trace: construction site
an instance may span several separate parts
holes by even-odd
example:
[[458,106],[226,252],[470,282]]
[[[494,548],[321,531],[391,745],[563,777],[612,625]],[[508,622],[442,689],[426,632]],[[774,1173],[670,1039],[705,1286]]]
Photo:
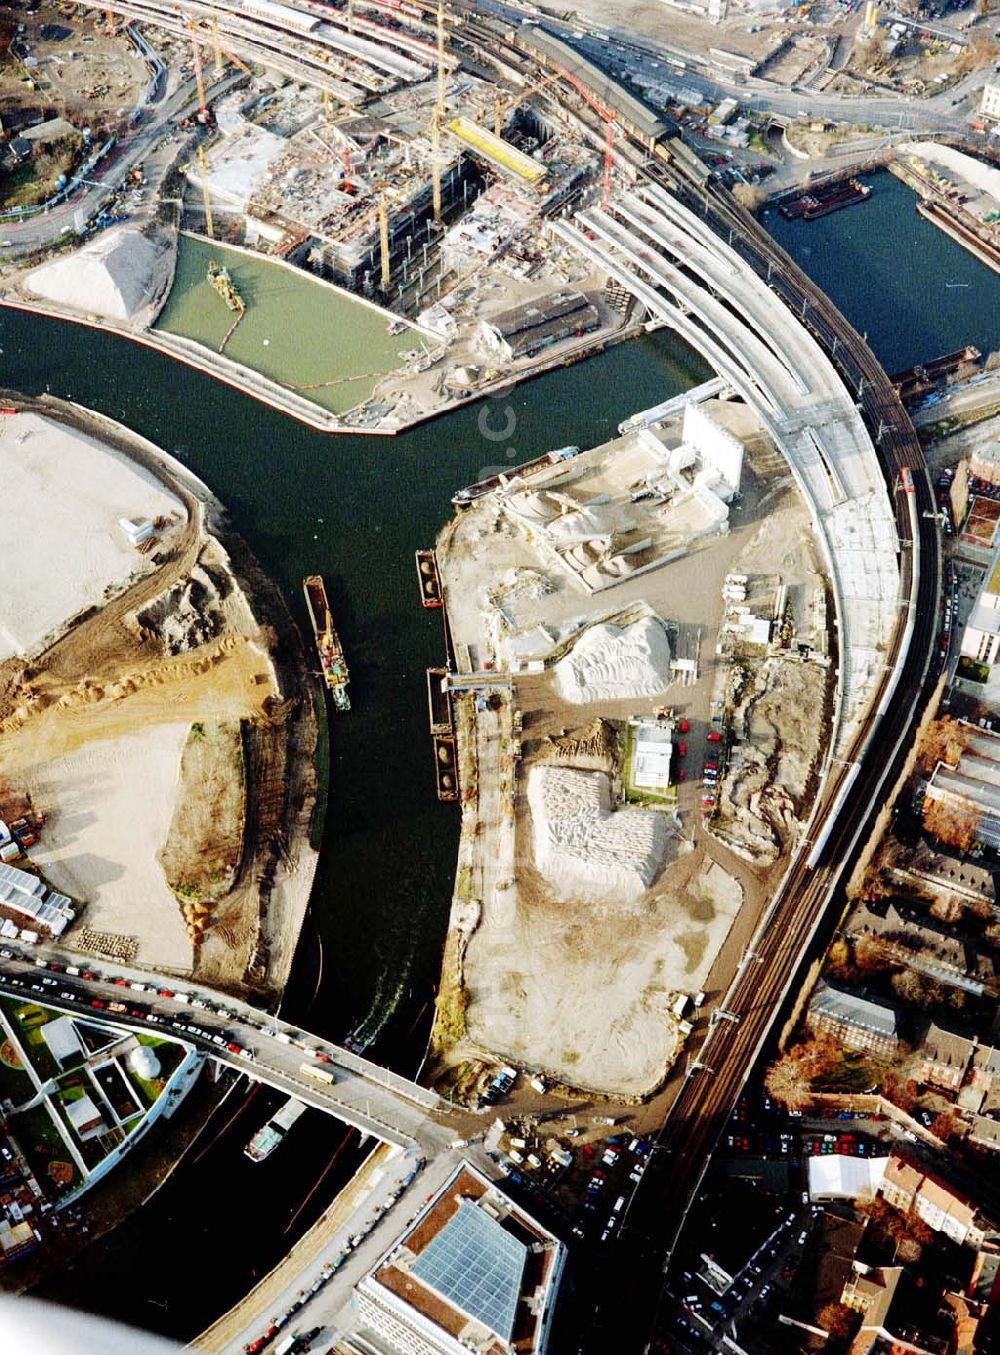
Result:
[[589,451],[567,448],[455,495],[456,515],[439,539],[437,557],[454,656],[453,671],[436,679],[449,701],[456,735],[462,826],[454,902],[433,1046],[436,1075],[450,1093],[475,1100],[490,1060],[505,1060],[563,1086],[631,1101],[651,1095],[667,1076],[689,1033],[684,1004],[711,987],[714,964],[751,928],[808,816],[831,729],[826,585],[804,503],[781,456],[744,405],[716,380],[622,425],[622,437]]
[[[355,14],[332,10],[328,20],[264,1],[241,18],[220,9],[202,20],[165,10],[140,29],[129,9],[56,11],[70,42],[98,44],[107,61],[142,62],[153,78],[134,104],[117,110],[99,130],[66,124],[79,146],[37,204],[46,211],[64,201],[79,239],[71,256],[62,235],[54,259],[44,249],[1,256],[4,296],[18,304],[122,329],[325,430],[393,432],[510,380],[587,354],[638,331],[643,317],[606,275],[549,232],[554,215],[599,189],[606,200],[618,176],[610,116],[603,156],[551,88],[557,73],[520,86],[497,83],[461,56],[442,12],[384,17],[376,7]],[[89,225],[84,212],[68,210],[86,183],[119,157],[116,138],[148,123],[149,150]],[[295,364],[286,312],[293,304],[316,312],[309,364]],[[23,71],[49,70],[54,60],[38,34],[14,46]],[[199,288],[191,269],[197,241],[208,255]],[[347,345],[342,334],[371,327],[372,340]],[[179,110],[155,134],[152,122],[170,104]],[[328,284],[314,290],[292,284],[292,275]],[[49,106],[38,102],[24,119],[47,117]],[[25,151],[22,176],[42,167]],[[524,313],[537,309],[545,321],[525,326]],[[280,27],[281,47],[264,39]]]
[[[0,450],[6,479],[21,504],[22,545],[0,608],[0,761],[4,767],[0,811],[10,815],[20,806],[41,829],[15,833],[3,856],[26,881],[41,880],[71,903],[72,925],[58,928],[61,944],[86,956],[109,957],[173,975],[195,975],[229,990],[274,993],[284,986],[316,866],[308,834],[316,787],[312,757],[318,731],[311,701],[298,700],[308,672],[297,636],[279,598],[242,545],[221,526],[221,507],[200,482],[164,454],[105,420],[51,401],[16,401],[0,424]],[[55,935],[57,928],[43,924],[33,934]]]

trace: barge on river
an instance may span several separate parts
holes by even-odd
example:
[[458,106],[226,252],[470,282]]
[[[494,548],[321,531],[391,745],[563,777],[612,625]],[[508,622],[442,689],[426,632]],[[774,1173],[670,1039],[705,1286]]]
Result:
[[304,579],[303,587],[320,661],[323,679],[332,697],[336,710],[350,711],[350,700],[348,694],[349,672],[339,638],[333,625],[323,578],[317,574]]
[[798,219],[813,220],[842,209],[866,201],[872,192],[871,188],[855,179],[851,179],[811,188],[798,197],[781,203],[779,209],[784,219],[793,220]]
[[290,1097],[268,1122],[255,1133],[244,1150],[245,1155],[254,1162],[264,1161],[281,1144],[290,1129],[307,1108],[305,1104],[294,1097]]
[[435,553],[433,550],[416,550],[416,566],[422,606],[426,609],[441,608],[443,600]]

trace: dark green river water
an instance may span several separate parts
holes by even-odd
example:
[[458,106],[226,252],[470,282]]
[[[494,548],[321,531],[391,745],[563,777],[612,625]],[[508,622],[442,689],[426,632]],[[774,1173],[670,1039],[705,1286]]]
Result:
[[[102,411],[178,455],[215,491],[305,627],[299,583],[306,573],[323,572],[352,671],[353,712],[331,722],[331,796],[313,910],[290,987],[295,1019],[338,1039],[376,1040],[371,1053],[411,1072],[420,1044],[407,1033],[433,993],[447,920],[458,833],[458,813],[435,800],[423,670],[444,655],[439,616],[419,607],[412,552],[431,543],[450,514],[451,493],[483,475],[569,442],[590,446],[613,436],[618,421],[707,377],[702,364],[665,332],[522,386],[507,397],[463,409],[396,439],[326,438],[154,353],[104,334],[0,309],[0,384],[34,394],[46,390]],[[249,1169],[240,1149],[266,1115],[250,1106],[201,1158],[185,1166],[151,1204],[44,1289],[48,1296],[189,1339],[244,1292],[314,1218],[353,1166],[350,1153],[299,1217],[299,1205],[327,1163],[336,1130],[319,1114],[305,1117],[298,1151]],[[1000,279],[917,215],[908,189],[880,174],[870,202],[812,223],[786,223],[771,213],[765,223],[860,328],[890,371],[973,342],[984,351],[1000,346],[997,322]]]
[[[435,800],[424,670],[444,657],[440,618],[419,606],[413,552],[431,543],[451,513],[451,493],[485,473],[571,442],[589,446],[614,435],[618,421],[705,378],[707,371],[683,346],[665,332],[615,348],[587,363],[558,370],[501,398],[470,406],[397,438],[333,437],[314,432],[200,374],[136,345],[82,328],[0,309],[0,383],[30,393],[46,391],[98,409],[178,455],[217,493],[268,573],[278,582],[307,635],[300,579],[309,572],[323,572],[352,673],[352,713],[331,719],[331,796],[313,912],[324,944],[321,998],[307,1016],[312,1028],[341,1038],[356,1030],[363,1040],[376,1035],[393,1012],[417,1011],[435,983],[453,879],[458,823],[457,811]],[[298,988],[312,992],[317,948],[307,935],[302,951]]]

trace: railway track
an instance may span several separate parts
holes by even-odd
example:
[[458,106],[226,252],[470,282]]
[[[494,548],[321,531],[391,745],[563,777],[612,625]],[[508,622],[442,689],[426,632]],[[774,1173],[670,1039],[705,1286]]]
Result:
[[[766,1051],[779,1020],[789,1011],[808,963],[825,948],[842,908],[841,883],[905,761],[935,647],[940,584],[940,544],[934,497],[920,442],[894,388],[871,350],[840,312],[727,191],[690,173],[689,154],[671,158],[671,142],[653,153],[636,138],[623,151],[634,173],[660,184],[704,218],[814,334],[854,396],[871,435],[896,514],[901,550],[901,618],[869,709],[879,717],[875,734],[863,727],[825,785],[814,821],[815,844],[810,852],[801,851],[760,925],[749,959],[742,965],[724,1001],[728,1016],[716,1021],[699,1050],[695,1067],[685,1079],[660,1132],[645,1175],[628,1208],[616,1247],[601,1255],[599,1297],[587,1335],[585,1350],[669,1350],[670,1305],[666,1303],[663,1276],[714,1151],[742,1088]],[[599,142],[602,125],[567,83],[566,99]],[[504,61],[533,68],[532,58],[504,33]],[[478,46],[489,27],[479,15],[473,42]]]

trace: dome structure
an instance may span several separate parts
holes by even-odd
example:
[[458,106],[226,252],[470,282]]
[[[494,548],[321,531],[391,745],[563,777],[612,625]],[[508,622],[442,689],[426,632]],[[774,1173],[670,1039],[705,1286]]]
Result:
[[144,1045],[139,1045],[129,1053],[128,1063],[131,1069],[139,1077],[148,1081],[156,1078],[160,1075],[161,1067],[158,1057],[151,1047]]

